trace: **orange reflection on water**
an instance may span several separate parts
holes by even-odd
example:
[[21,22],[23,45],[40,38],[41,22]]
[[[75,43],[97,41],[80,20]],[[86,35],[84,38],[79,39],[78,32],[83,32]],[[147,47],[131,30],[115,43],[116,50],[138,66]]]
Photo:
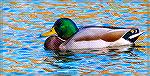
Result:
[[121,14],[115,13],[117,12],[112,12],[112,15],[117,17],[121,17]]
[[134,17],[130,17],[129,20],[139,20],[137,17],[133,16]]
[[12,29],[17,30],[26,30],[26,28],[22,28],[18,27],[10,26]]
[[11,58],[2,58],[11,62],[16,62],[14,63],[19,64],[21,63]]
[[34,13],[30,14],[29,13],[29,17],[33,18],[37,18],[37,15]]
[[141,6],[145,6],[150,7],[150,4],[141,4]]
[[96,14],[86,14],[88,15],[82,15],[77,17],[81,19],[89,18],[93,18],[97,16]]
[[43,68],[41,68],[47,72],[52,72],[56,70],[53,69]]
[[150,14],[150,12],[139,12],[133,11],[135,12],[131,12],[131,14]]
[[18,66],[10,66],[13,68],[33,68],[33,65],[29,64],[28,65]]
[[0,68],[0,71],[5,72],[19,72],[21,70],[13,69],[6,69]]
[[50,15],[54,13],[53,12],[47,11],[43,12],[35,12],[38,14]]
[[148,20],[144,23],[146,24],[150,24],[150,20]]
[[14,4],[13,5],[17,4],[17,2],[10,2],[10,4]]
[[42,63],[42,60],[38,60],[30,58],[28,59],[33,63],[38,64]]

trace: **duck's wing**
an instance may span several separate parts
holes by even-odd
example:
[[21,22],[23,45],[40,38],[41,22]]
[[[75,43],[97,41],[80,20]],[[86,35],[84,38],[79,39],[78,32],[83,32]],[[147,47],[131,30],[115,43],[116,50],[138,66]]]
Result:
[[121,31],[112,31],[102,35],[103,36],[98,37],[101,39],[107,42],[113,42],[121,38],[127,31],[123,30]]
[[85,41],[100,40],[101,39],[107,42],[112,42],[117,40],[121,38],[124,34],[130,30],[131,29],[112,29],[114,30],[110,29],[103,28],[101,29],[84,29],[75,35],[71,40],[75,40],[76,42],[81,41]]

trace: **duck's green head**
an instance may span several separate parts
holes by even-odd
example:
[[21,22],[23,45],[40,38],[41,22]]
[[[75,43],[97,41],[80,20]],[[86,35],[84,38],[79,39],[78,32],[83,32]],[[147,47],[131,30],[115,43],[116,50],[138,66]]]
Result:
[[61,38],[65,40],[66,40],[75,34],[78,30],[77,26],[76,25],[71,19],[65,18],[61,18],[57,20],[54,24],[54,25],[50,31],[43,34],[41,35],[44,36],[49,36],[53,34],[56,34]]

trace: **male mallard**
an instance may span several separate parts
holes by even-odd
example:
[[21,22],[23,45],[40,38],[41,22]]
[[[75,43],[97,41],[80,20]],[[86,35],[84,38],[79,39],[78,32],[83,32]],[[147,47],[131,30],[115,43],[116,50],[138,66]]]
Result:
[[[45,42],[44,46],[48,49],[67,49],[87,49],[100,48],[113,46],[128,45],[133,44],[142,33],[142,32],[138,31],[140,30],[136,28],[127,28],[115,27],[97,26],[88,26],[78,29],[76,25],[71,19],[65,18],[61,18],[57,20],[54,25],[50,31],[43,34],[41,35],[44,36],[50,36]],[[56,35],[53,35],[54,34]]]

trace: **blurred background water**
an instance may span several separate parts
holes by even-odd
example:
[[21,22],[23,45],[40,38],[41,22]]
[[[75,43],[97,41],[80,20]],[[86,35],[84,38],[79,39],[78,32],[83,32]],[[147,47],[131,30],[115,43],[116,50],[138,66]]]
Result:
[[[48,0],[44,1],[40,0],[22,0],[24,1],[18,0],[19,1],[11,0],[2,0],[0,4],[1,21],[0,22],[1,26],[0,54],[1,52],[0,59],[1,64],[0,67],[0,76],[13,76],[17,75],[46,76],[87,76],[85,75],[94,76],[132,76],[130,75],[137,76],[146,76],[150,75],[150,42],[149,40],[150,36],[150,28],[148,27],[150,23],[150,11],[149,6],[150,8],[149,0],[90,0],[86,1],[82,0]],[[79,27],[92,25],[99,26],[105,26],[128,27],[136,27],[142,29],[140,30],[146,32],[140,37],[136,43],[136,47],[128,46],[98,49],[99,50],[73,50],[61,51],[45,50],[43,45],[46,37],[39,37],[42,33],[49,30],[53,25],[56,20],[60,18],[71,18]]]

